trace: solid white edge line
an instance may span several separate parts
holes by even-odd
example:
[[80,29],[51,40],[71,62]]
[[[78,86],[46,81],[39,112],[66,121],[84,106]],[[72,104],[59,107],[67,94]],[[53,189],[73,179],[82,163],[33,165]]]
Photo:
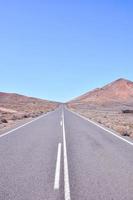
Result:
[[58,144],[57,159],[56,164],[55,177],[54,186],[54,190],[59,190],[60,184],[60,173],[61,159],[61,143]]
[[62,117],[63,127],[62,125],[63,129],[63,142],[64,156],[64,191],[65,195],[64,193],[65,197],[65,200],[71,200],[70,193],[70,188],[69,179],[68,164],[67,154],[66,143],[65,129],[64,114],[64,110],[62,110]]
[[26,123],[22,125],[17,127],[18,128],[11,129],[11,130],[4,133],[0,135],[0,139],[1,138],[19,129],[30,124],[35,121],[39,120],[39,119],[44,117],[50,114],[56,110],[49,112],[38,117],[33,120]]
[[80,114],[73,111],[67,108],[66,108],[68,111],[72,113],[85,120],[89,122],[102,129],[106,132],[107,132],[118,138],[123,141],[133,146],[133,143],[118,135],[117,135],[111,131],[102,126],[91,120],[81,115]]

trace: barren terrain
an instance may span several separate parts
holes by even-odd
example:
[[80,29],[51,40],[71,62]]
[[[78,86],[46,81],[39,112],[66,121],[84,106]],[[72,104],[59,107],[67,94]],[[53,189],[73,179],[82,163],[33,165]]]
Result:
[[38,116],[44,113],[46,113],[53,110],[58,107],[59,103],[45,100],[25,96],[17,94],[10,93],[6,93],[0,92],[0,131],[11,127],[23,121],[26,121],[30,119]]
[[102,88],[96,89],[81,96],[77,98],[72,101],[68,102],[67,106],[74,111],[75,111],[89,118],[114,130],[124,136],[129,136],[133,138],[133,82],[123,79],[119,79],[107,85]]

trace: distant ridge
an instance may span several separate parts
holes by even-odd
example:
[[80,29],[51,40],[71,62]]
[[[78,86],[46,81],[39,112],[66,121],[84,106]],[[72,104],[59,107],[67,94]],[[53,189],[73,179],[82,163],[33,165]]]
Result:
[[11,109],[20,112],[27,112],[29,113],[42,111],[43,112],[50,110],[55,108],[59,103],[42,99],[37,98],[33,97],[30,97],[19,94],[14,93],[10,93],[0,92],[0,107],[2,108]]
[[42,114],[56,109],[59,105],[59,103],[57,102],[50,101],[22,95],[14,93],[10,93],[0,92],[0,131],[4,129],[10,128],[13,126],[18,125],[16,124],[21,122],[20,121],[25,119],[26,118],[33,118],[38,116]]

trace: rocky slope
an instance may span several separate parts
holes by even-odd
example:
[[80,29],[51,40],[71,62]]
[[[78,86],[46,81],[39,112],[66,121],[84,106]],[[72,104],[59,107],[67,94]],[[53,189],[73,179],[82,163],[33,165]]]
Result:
[[125,79],[119,79],[101,88],[96,89],[85,94],[71,101],[67,104],[69,108],[74,110],[87,117],[115,130],[123,135],[125,135],[133,137],[133,82]]
[[19,121],[25,119],[33,118],[38,116],[42,114],[53,110],[57,107],[58,107],[59,103],[45,100],[40,99],[17,94],[0,92],[0,130],[4,128],[7,128],[15,124]]

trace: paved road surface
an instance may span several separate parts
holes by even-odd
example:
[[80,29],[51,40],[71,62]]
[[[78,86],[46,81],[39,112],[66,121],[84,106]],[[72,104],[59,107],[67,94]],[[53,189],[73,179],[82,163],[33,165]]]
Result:
[[0,138],[0,200],[133,200],[133,145],[129,144],[91,123],[69,111],[65,107],[61,107],[45,116],[44,116],[27,125],[20,128]]

